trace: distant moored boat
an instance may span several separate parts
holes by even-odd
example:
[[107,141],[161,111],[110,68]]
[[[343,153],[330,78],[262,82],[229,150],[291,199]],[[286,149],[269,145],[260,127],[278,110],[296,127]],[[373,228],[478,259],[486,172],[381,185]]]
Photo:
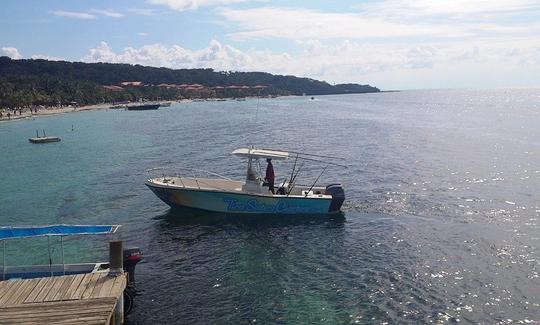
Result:
[[151,104],[137,104],[129,105],[127,106],[127,110],[132,110],[136,111],[141,110],[155,110],[159,108],[161,104],[157,104],[153,103]]
[[60,137],[52,136],[46,136],[45,133],[44,129],[43,131],[43,136],[39,136],[39,134],[37,130],[36,131],[36,137],[31,138],[27,139],[32,143],[44,143],[57,142],[61,141]]

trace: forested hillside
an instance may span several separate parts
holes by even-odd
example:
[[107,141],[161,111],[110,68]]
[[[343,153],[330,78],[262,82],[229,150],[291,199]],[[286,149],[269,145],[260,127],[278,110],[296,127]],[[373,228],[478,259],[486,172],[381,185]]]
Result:
[[292,76],[275,75],[262,72],[217,72],[212,69],[173,69],[124,64],[92,63],[38,60],[13,60],[7,57],[0,57],[0,105],[7,107],[38,105],[55,105],[75,102],[80,105],[143,99],[171,100],[185,98],[232,97],[282,95],[300,95],[304,93],[310,95],[379,92],[377,88],[368,85],[348,84],[332,85],[326,82]]

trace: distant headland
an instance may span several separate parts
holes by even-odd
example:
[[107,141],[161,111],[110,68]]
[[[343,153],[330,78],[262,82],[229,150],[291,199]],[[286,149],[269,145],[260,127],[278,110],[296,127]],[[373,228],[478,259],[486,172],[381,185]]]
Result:
[[173,100],[207,98],[238,98],[254,96],[268,97],[292,95],[319,95],[365,93],[380,92],[378,88],[368,85],[350,84],[340,84],[332,85],[326,82],[312,79],[258,72],[219,72],[212,69],[176,69],[160,68],[137,65],[105,63],[90,63],[42,60],[43,59],[13,60],[8,57],[0,57],[0,108],[7,108],[40,106],[91,105],[103,103],[112,103],[142,100]]

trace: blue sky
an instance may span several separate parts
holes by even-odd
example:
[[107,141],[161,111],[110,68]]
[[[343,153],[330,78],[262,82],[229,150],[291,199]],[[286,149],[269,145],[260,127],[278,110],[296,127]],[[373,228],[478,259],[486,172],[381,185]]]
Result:
[[540,0],[412,0],[348,1],[212,0],[44,1],[3,0],[0,15],[0,54],[16,58],[33,58],[93,62],[121,62],[174,68],[209,67],[219,70],[260,71],[310,77],[334,83],[348,82],[367,83],[386,89],[451,88],[472,87],[481,88],[515,86],[519,87],[540,86]]

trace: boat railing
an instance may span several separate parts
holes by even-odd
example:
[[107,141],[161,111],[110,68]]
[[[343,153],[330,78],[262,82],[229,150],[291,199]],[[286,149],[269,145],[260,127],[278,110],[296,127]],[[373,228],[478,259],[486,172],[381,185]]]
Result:
[[[209,178],[212,176],[218,177],[225,180],[232,181],[232,179],[217,173],[206,170],[194,168],[184,167],[175,167],[173,171],[171,168],[165,167],[157,167],[146,170],[150,175],[165,177],[177,177],[181,179],[189,177],[193,179],[198,183],[200,178]],[[184,171],[182,172],[178,171]]]

